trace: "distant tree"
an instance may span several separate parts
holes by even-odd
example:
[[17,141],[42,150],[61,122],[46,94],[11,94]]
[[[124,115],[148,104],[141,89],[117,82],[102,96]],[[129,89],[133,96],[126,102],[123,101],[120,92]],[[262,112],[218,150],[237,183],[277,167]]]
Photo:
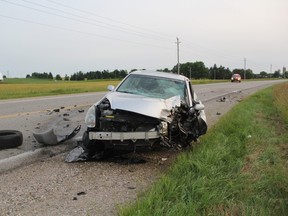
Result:
[[62,78],[58,73],[55,78],[55,80],[62,80]]
[[47,73],[47,72],[40,73],[36,72],[33,72],[31,76],[27,76],[25,77],[30,78],[45,79],[53,79],[53,76],[51,72]]
[[[251,69],[247,69],[246,72],[246,79],[252,79],[254,76],[253,71]],[[243,76],[244,78],[244,75]]]
[[120,72],[119,70],[115,70],[112,72],[114,75],[113,79],[114,78],[115,80],[118,76],[119,78]]
[[120,76],[116,78],[125,78],[123,77],[127,76],[127,74],[128,74],[126,70],[120,70],[119,75]]
[[48,77],[48,79],[53,79],[53,76],[51,72],[49,72]]
[[31,76],[32,75],[28,74],[27,73],[26,78],[31,78]]
[[102,73],[103,79],[107,79],[111,78],[111,76],[109,72],[109,70],[104,70]]
[[71,74],[70,80],[76,80],[74,81],[84,80],[85,79],[84,74],[82,71],[78,71],[80,72],[77,72],[72,75]]
[[260,73],[260,77],[263,78],[264,78],[268,77],[268,73],[264,71],[261,71]]
[[280,70],[277,70],[277,72],[276,70],[272,76],[274,78],[278,78],[282,75],[280,75]]
[[[195,63],[189,62],[185,63],[180,65],[180,74],[181,74],[187,77],[190,77],[190,70],[191,72],[191,78],[198,79],[205,78],[209,78],[209,70],[210,69],[206,68],[204,63],[200,61],[196,62],[193,62]],[[179,66],[175,65],[172,70],[175,73],[177,73],[178,67]]]
[[229,68],[226,68],[222,66],[218,67],[217,66],[215,63],[214,66],[209,69],[209,78],[212,79],[230,79],[230,78],[232,74],[232,73]]
[[167,68],[163,68],[165,69],[159,69],[156,71],[165,72],[172,72]]
[[69,77],[66,73],[64,79],[65,81],[69,81]]

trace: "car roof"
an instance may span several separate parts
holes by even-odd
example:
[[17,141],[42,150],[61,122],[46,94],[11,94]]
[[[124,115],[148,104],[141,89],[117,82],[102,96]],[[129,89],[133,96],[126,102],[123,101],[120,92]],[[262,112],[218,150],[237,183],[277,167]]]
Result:
[[168,78],[184,81],[189,80],[188,78],[182,75],[172,73],[164,72],[155,71],[149,70],[140,70],[132,72],[129,74],[134,74],[148,76],[152,76],[159,77]]

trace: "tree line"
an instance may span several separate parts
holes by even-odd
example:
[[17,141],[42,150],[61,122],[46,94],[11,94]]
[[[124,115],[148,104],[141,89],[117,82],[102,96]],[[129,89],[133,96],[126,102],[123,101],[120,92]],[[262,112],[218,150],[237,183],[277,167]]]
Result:
[[[180,65],[180,74],[181,74],[191,79],[220,79],[222,80],[231,78],[232,74],[240,74],[242,78],[248,79],[257,78],[263,78],[270,77],[268,78],[274,77],[272,78],[288,77],[288,72],[285,72],[285,74],[281,74],[280,69],[271,74],[263,71],[258,74],[254,74],[251,69],[235,69],[231,71],[227,66],[227,68],[221,65],[219,67],[215,64],[211,68],[206,67],[202,61],[197,61],[195,62],[190,62],[184,63]],[[67,80],[78,81],[85,80],[108,79],[122,79],[129,73],[127,70],[115,70],[113,71],[106,70],[102,71],[92,71],[86,72],[80,71],[75,73],[70,76],[66,75],[62,78],[58,73],[55,77],[56,80]],[[41,73],[35,72],[30,75],[27,75],[26,78],[52,79],[54,78],[51,72],[47,73],[48,72]],[[178,66],[176,65],[171,69],[166,68],[164,69],[159,69],[156,71],[170,72],[174,73],[178,73]],[[138,69],[134,69],[129,72],[136,71]]]

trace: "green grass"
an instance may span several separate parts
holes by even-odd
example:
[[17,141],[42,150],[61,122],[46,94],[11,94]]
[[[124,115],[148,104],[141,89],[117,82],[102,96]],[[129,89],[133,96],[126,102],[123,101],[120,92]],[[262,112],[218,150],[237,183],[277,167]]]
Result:
[[[288,103],[279,99],[279,88],[283,90],[287,88],[287,84],[266,89],[254,95],[243,101],[235,107],[217,123],[214,127],[210,129],[208,134],[201,138],[201,144],[195,147],[193,151],[186,151],[180,154],[175,163],[168,172],[145,193],[140,195],[136,202],[120,209],[119,215],[184,215],[278,215],[287,215],[288,209],[288,170],[287,166],[288,156],[288,146],[287,119],[284,119],[282,109],[288,107]],[[284,90],[282,97],[287,98]]]

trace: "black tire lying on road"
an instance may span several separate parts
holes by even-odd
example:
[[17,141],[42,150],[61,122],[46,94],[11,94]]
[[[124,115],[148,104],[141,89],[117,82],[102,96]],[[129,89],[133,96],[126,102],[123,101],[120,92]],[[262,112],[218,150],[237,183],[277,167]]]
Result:
[[0,130],[0,149],[14,148],[19,146],[22,145],[23,141],[23,135],[20,131],[12,130]]

